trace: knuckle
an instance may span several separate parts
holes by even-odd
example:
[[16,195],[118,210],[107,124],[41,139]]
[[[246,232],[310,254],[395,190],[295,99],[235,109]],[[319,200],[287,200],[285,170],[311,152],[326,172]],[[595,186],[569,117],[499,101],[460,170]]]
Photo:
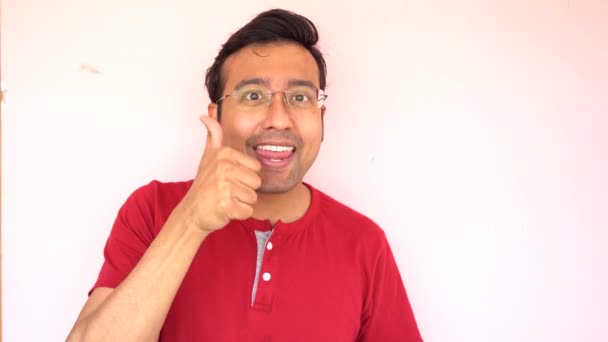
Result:
[[221,177],[225,177],[233,174],[235,170],[235,165],[229,161],[225,160],[221,160],[218,166],[218,170],[219,174]]
[[262,167],[260,162],[256,159],[252,158],[254,166],[254,169],[256,172],[261,170],[261,166]]
[[226,195],[229,191],[228,184],[227,186],[226,182],[221,181],[217,183],[217,193],[220,199],[225,198],[226,198]]
[[252,203],[257,201],[258,197],[257,192],[253,191],[251,191],[250,194],[250,200]]
[[260,177],[256,175],[256,177],[254,179],[254,185],[255,189],[260,188],[262,184],[262,181]]
[[222,160],[218,160],[217,165],[218,169],[222,170],[231,165],[227,160],[221,159]]
[[223,199],[220,199],[217,204],[218,209],[221,211],[225,211],[228,207],[228,205],[227,200]]

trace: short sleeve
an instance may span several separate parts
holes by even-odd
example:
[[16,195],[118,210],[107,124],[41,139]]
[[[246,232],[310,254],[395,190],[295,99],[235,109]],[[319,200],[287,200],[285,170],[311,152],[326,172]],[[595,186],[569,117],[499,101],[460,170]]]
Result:
[[125,279],[141,258],[155,237],[155,224],[154,212],[155,184],[151,183],[138,189],[131,194],[120,209],[104,248],[104,262],[96,282],[90,291],[89,296],[97,287],[104,287],[115,288]]
[[423,342],[400,274],[386,236],[382,233],[382,241],[375,259],[375,264],[369,286],[363,311],[361,325],[358,342]]

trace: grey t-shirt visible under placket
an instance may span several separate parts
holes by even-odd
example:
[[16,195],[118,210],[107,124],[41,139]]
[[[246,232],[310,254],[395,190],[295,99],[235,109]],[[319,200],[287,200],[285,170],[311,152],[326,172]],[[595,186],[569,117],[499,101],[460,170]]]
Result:
[[251,304],[253,305],[257,291],[258,281],[266,245],[269,238],[273,230],[267,231],[260,231],[254,230],[255,233],[257,245],[256,273],[255,274],[253,287],[252,291]]

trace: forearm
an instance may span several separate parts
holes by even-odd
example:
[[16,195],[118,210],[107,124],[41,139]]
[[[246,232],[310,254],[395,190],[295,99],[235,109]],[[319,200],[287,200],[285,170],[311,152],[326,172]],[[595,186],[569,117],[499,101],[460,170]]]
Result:
[[68,339],[70,341],[153,341],[158,340],[158,336],[177,291],[196,253],[207,234],[196,227],[192,227],[176,216],[172,215],[136,266],[120,285],[92,312],[79,319]]

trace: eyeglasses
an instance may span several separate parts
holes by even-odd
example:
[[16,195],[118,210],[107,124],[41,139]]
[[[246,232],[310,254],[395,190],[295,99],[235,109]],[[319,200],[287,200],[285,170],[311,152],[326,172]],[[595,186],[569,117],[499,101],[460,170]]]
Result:
[[217,103],[227,98],[232,98],[239,109],[244,110],[256,110],[264,106],[268,106],[272,103],[273,95],[278,93],[283,94],[283,99],[285,104],[290,107],[297,110],[308,110],[322,107],[325,99],[328,97],[322,89],[302,86],[297,87],[281,92],[272,92],[265,88],[261,87],[247,87],[236,90],[231,94],[225,95],[218,100]]

